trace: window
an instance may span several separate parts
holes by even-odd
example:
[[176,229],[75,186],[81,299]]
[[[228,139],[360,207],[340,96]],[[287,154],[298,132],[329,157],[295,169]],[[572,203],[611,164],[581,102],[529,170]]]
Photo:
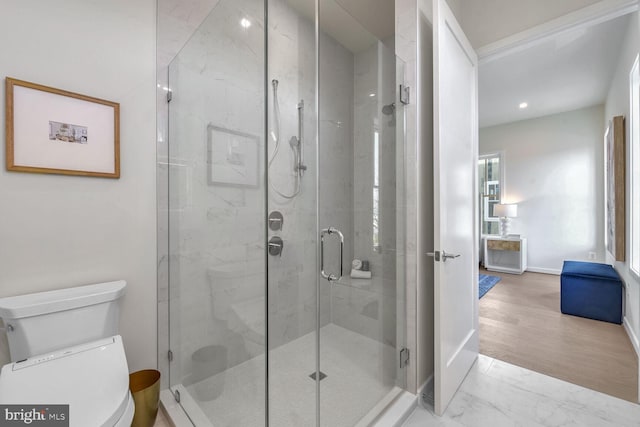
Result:
[[630,115],[629,119],[630,139],[630,155],[631,185],[630,192],[631,196],[630,217],[630,270],[640,277],[640,79],[639,60],[637,56],[630,74]]
[[480,156],[478,165],[479,177],[479,192],[481,200],[480,207],[480,213],[481,229],[483,235],[495,235],[499,234],[499,218],[493,214],[494,205],[501,203],[504,184],[503,181],[503,162],[501,153],[494,153]]

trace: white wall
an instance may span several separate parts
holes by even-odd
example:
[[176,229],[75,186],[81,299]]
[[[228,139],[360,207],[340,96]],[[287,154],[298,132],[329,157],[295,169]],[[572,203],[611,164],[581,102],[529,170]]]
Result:
[[[119,279],[128,281],[127,293],[123,300],[121,327],[130,370],[156,367],[156,297],[155,114],[155,0],[131,1],[123,0],[97,3],[80,0],[62,0],[54,2],[42,0],[0,0],[0,39],[4,40],[0,62],[0,77],[8,76],[102,98],[120,103],[121,179],[109,179],[9,172],[0,169],[0,197],[3,201],[0,230],[0,297]],[[9,361],[4,337],[0,364]],[[4,128],[4,110],[0,116],[0,128]],[[5,133],[1,131],[0,144],[4,146]],[[4,100],[4,84],[0,96]]]
[[[474,48],[478,48],[506,37],[544,23],[548,21],[598,2],[600,0],[515,0],[450,0],[462,27]],[[456,11],[458,1],[463,4]]]
[[[604,115],[604,120],[608,122],[613,116],[622,115],[628,118],[630,109],[629,88],[629,72],[639,51],[640,41],[639,29],[640,25],[638,11],[633,16],[627,31],[624,42],[620,49],[621,53],[617,68],[606,100]],[[627,227],[626,262],[616,262],[611,256],[607,254],[607,262],[613,264],[618,272],[622,277],[626,285],[625,314],[625,324],[633,332],[636,350],[640,350],[638,340],[640,336],[640,280],[632,275],[629,266],[630,243],[629,241],[630,205],[627,201],[626,221]],[[627,158],[626,170],[631,171],[630,164],[629,121],[625,120]],[[626,200],[630,202],[630,173],[627,171],[626,186]]]
[[518,203],[518,217],[512,220],[512,232],[528,238],[528,263],[530,268],[550,272],[560,272],[564,260],[588,260],[590,252],[596,252],[597,260],[604,261],[603,225],[603,150],[602,146],[603,122],[603,106],[589,108],[486,128],[480,129],[480,155],[504,150],[506,202]]

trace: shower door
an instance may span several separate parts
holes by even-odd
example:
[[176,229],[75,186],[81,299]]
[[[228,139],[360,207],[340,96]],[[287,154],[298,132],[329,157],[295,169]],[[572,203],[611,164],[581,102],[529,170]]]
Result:
[[[405,385],[405,370],[401,365],[401,351],[404,346],[404,176],[404,105],[399,98],[404,68],[395,55],[394,29],[395,25],[394,2],[377,2],[376,7],[388,7],[371,14],[367,8],[338,0],[320,0],[319,5],[319,177],[319,217],[320,233],[327,229],[320,244],[324,256],[319,287],[328,294],[328,300],[320,300],[320,310],[327,313],[327,322],[320,326],[319,369],[326,377],[320,381],[320,425],[324,427],[343,427],[369,424]],[[344,239],[344,246],[338,243],[340,235],[326,233],[339,229]],[[334,29],[336,21],[344,23],[340,31]]]
[[171,361],[169,367],[170,390],[195,426],[264,426],[266,418],[266,299],[267,293],[265,245],[266,239],[265,119],[266,101],[265,2],[261,0],[219,0],[169,65],[169,142],[167,163],[169,191],[169,312]]
[[269,1],[268,68],[268,175],[267,198],[268,234],[268,383],[269,425],[345,427],[368,425],[405,385],[405,370],[400,364],[404,337],[404,105],[398,98],[404,70],[394,51],[394,2],[386,2],[390,10],[378,11],[390,21],[373,23],[367,8],[345,9],[339,0],[282,1]]
[[371,32],[371,20],[333,0],[219,0],[168,67],[169,141],[165,166],[168,177],[168,221],[170,392],[196,426],[348,427],[368,424],[405,386],[405,369],[401,364],[405,339],[404,190],[404,106],[398,95],[405,68],[394,54],[393,7],[385,31]]

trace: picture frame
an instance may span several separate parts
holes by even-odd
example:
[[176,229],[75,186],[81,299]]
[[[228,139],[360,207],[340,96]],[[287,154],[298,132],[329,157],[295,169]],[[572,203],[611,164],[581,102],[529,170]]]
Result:
[[623,116],[615,116],[608,124],[605,134],[605,215],[605,245],[606,249],[616,261],[625,261],[625,157],[625,125]]
[[259,170],[259,138],[254,135],[209,124],[207,128],[207,155],[208,185],[224,185],[258,188]]
[[113,178],[120,178],[119,104],[114,102],[8,77],[5,79],[6,95],[6,167],[8,171]]

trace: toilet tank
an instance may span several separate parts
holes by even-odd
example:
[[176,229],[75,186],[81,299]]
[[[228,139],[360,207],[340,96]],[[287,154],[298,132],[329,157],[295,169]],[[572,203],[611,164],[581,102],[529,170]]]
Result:
[[126,281],[116,281],[10,297],[0,298],[0,315],[6,328],[11,360],[15,362],[33,356],[108,337],[118,334],[119,306],[118,299],[125,294]]

